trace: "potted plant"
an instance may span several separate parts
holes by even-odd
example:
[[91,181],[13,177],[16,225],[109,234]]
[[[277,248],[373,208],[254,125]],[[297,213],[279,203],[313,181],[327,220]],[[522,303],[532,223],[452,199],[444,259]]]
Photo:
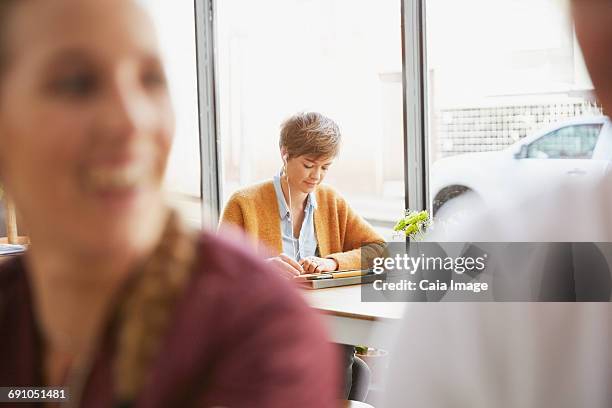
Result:
[[357,345],[355,348],[355,355],[362,359],[367,364],[370,369],[372,376],[371,382],[375,385],[377,384],[381,384],[383,379],[382,377],[386,370],[388,363],[388,356],[389,354],[387,350],[379,349],[362,345]]
[[404,215],[396,224],[393,229],[398,234],[400,234],[411,240],[419,240],[423,239],[424,234],[429,227],[433,224],[428,212],[426,210],[418,211],[407,209]]

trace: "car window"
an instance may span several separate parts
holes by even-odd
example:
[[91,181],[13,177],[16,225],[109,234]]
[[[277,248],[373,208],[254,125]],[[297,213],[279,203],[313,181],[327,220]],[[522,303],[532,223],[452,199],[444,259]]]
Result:
[[590,159],[598,139],[602,125],[600,124],[585,124],[577,125],[567,126],[545,135],[530,144],[527,150],[527,158],[552,159]]

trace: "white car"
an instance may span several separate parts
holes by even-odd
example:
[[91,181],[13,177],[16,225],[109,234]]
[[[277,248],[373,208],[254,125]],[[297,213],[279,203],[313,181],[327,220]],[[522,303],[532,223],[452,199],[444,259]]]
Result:
[[433,211],[434,215],[448,201],[468,191],[485,205],[497,205],[513,198],[517,193],[528,194],[570,178],[587,182],[596,182],[608,172],[612,161],[612,125],[609,118],[602,116],[595,117],[581,117],[557,123],[525,138],[500,151],[462,154],[438,160],[432,166],[430,178],[430,195],[433,200]]

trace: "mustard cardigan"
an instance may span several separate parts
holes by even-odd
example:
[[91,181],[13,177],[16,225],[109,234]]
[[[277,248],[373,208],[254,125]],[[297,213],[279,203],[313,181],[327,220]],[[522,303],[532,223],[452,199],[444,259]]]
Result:
[[[329,186],[319,185],[315,190],[317,205],[314,215],[315,232],[320,256],[335,259],[339,264],[338,270],[362,269],[362,248],[364,252],[364,261],[371,265],[371,258],[381,255],[384,250],[384,239],[374,231],[370,225],[351,209],[347,202]],[[225,224],[237,225],[258,241],[258,248],[268,248],[278,254],[282,253],[282,245],[279,210],[273,181],[268,181],[236,191],[230,198],[223,212],[220,222],[220,228]]]

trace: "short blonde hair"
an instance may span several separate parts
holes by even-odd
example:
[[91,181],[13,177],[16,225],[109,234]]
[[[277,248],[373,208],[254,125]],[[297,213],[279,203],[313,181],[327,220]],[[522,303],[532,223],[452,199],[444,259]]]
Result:
[[300,112],[285,120],[281,125],[279,144],[280,149],[285,148],[287,152],[288,158],[292,158],[307,155],[311,155],[317,157],[334,157],[338,155],[341,138],[341,134],[339,126],[331,119],[317,112]]

